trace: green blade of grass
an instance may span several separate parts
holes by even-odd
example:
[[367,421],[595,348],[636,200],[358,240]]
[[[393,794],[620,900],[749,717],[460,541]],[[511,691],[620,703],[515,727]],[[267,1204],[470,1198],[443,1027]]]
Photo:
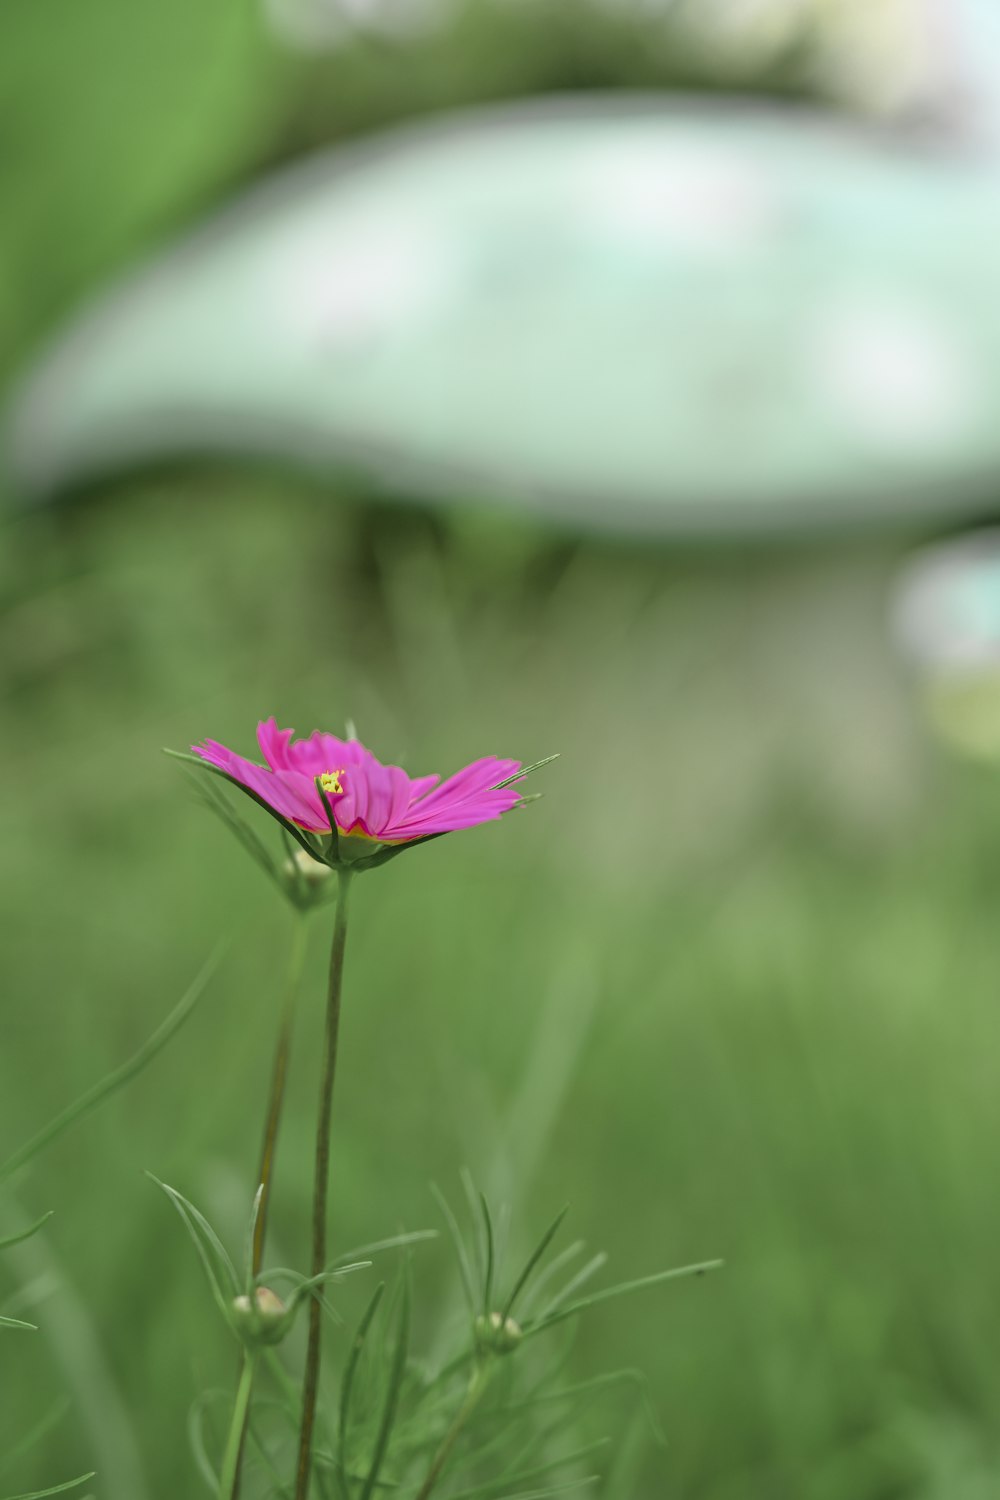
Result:
[[45,1497],[63,1493],[80,1486],[95,1477],[96,1471],[91,1471],[74,1479],[43,1490],[39,1490],[14,1496],[6,1497],[6,1500],[45,1500]]
[[585,1241],[581,1239],[575,1241],[554,1257],[538,1275],[527,1292],[525,1306],[525,1316],[529,1308],[537,1304],[543,1292],[567,1265],[585,1249]]
[[588,1261],[550,1301],[538,1316],[538,1321],[544,1321],[550,1317],[591,1279],[607,1263],[608,1257],[607,1252],[599,1252]]
[[349,1426],[351,1397],[358,1366],[371,1325],[385,1290],[385,1283],[381,1282],[376,1287],[363,1313],[352,1342],[342,1381],[336,1451],[338,1473],[343,1477],[347,1464],[347,1437]]
[[24,1230],[0,1240],[0,1251],[21,1243],[34,1236],[53,1215],[54,1209],[43,1214],[33,1225]]
[[2,1462],[5,1470],[15,1463],[22,1455],[30,1451],[36,1444],[59,1424],[69,1411],[71,1403],[67,1397],[60,1397],[16,1442],[5,1447]]
[[486,1262],[484,1280],[484,1289],[483,1310],[484,1314],[489,1314],[492,1297],[495,1266],[495,1239],[491,1215],[485,1195],[480,1192],[479,1197],[481,1207],[486,1240]]
[[423,1230],[400,1234],[359,1246],[343,1253],[332,1264],[336,1268],[346,1261],[352,1261],[384,1251],[408,1246],[419,1242],[440,1238],[438,1230]]
[[284,891],[285,887],[280,873],[263,843],[245,821],[237,815],[223,794],[211,782],[192,771],[184,770],[199,801],[221,821],[243,846],[251,857],[271,880]]
[[720,1268],[724,1264],[720,1259],[672,1269],[611,1287],[563,1307],[550,1316],[528,1324],[523,1330],[525,1336],[532,1335],[599,1304],[631,1293],[678,1279],[701,1276]]
[[180,752],[164,747],[164,753],[172,758],[198,768],[202,771],[220,777],[252,800],[270,816],[318,862],[324,863],[317,851],[317,846],[305,831],[276,811],[265,799],[220,768],[198,756],[184,752]]
[[133,1056],[89,1089],[19,1148],[0,1167],[0,1183],[5,1180],[69,1127],[140,1073],[183,1025],[200,999],[222,956],[221,946],[208,960],[180,1001],[146,1042]]
[[[231,1304],[239,1289],[238,1277],[229,1256],[214,1230],[198,1209],[176,1190],[147,1171],[146,1175],[164,1192],[178,1213],[202,1263],[215,1300],[226,1321],[230,1322]],[[222,1284],[228,1280],[228,1287]]]
[[442,1212],[456,1251],[460,1272],[460,1276],[469,1306],[470,1312],[475,1316],[477,1312],[477,1301],[473,1273],[467,1250],[454,1214],[447,1200],[436,1183],[431,1183],[431,1190]]
[[542,1256],[561,1225],[568,1211],[568,1204],[562,1208],[544,1234],[535,1249],[529,1257],[507,1300],[501,1315],[505,1319],[510,1316],[518,1296],[524,1287],[534,1268]]
[[606,1448],[610,1442],[610,1438],[601,1438],[562,1456],[517,1472],[502,1475],[479,1486],[460,1491],[451,1496],[449,1500],[492,1500],[492,1497],[500,1495],[511,1485],[533,1481]]
[[367,1477],[361,1491],[361,1500],[371,1500],[389,1444],[406,1367],[409,1337],[410,1307],[410,1294],[409,1277],[404,1267],[402,1282],[402,1291],[396,1341],[393,1353],[388,1384],[373,1455]]

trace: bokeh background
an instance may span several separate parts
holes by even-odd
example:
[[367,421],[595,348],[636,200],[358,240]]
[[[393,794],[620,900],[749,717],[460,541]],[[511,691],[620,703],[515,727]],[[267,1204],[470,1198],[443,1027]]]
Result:
[[[159,750],[212,735],[249,753],[257,718],[338,729],[349,716],[382,757],[441,772],[483,753],[562,759],[537,778],[545,799],[519,815],[397,861],[356,889],[334,1150],[334,1235],[340,1247],[437,1222],[429,1181],[454,1191],[463,1164],[512,1204],[522,1245],[568,1199],[573,1233],[608,1251],[617,1278],[719,1254],[724,1274],[594,1313],[574,1347],[574,1373],[640,1367],[669,1446],[645,1442],[632,1395],[581,1417],[584,1437],[628,1430],[639,1443],[615,1495],[832,1500],[986,1500],[1000,1474],[998,1260],[1000,794],[994,640],[1000,611],[988,529],[975,531],[935,594],[934,547],[1000,510],[1000,463],[950,430],[931,488],[910,483],[928,424],[957,398],[947,365],[879,334],[862,410],[886,398],[894,452],[813,463],[814,486],[756,527],[672,484],[669,452],[647,522],[619,526],[614,507],[534,505],[530,484],[429,485],[426,468],[296,460],[294,443],[267,455],[187,440],[181,423],[163,453],[64,468],[47,489],[28,482],[74,414],[49,403],[27,462],[16,422],[8,447],[0,552],[3,723],[0,876],[4,920],[0,1156],[146,1039],[223,934],[231,951],[192,1021],[138,1083],[52,1148],[0,1200],[10,1222],[56,1208],[50,1227],[0,1266],[0,1308],[42,1325],[0,1353],[0,1460],[42,1419],[45,1437],[1,1471],[0,1492],[18,1492],[93,1467],[105,1500],[165,1500],[199,1493],[185,1425],[197,1393],[232,1381],[232,1353],[186,1241],[144,1167],[193,1197],[236,1245],[244,1223],[291,917]],[[0,271],[3,380],[15,414],[36,362],[81,307],[284,163],[447,108],[569,92],[693,94],[741,135],[731,98],[747,95],[789,144],[816,118],[926,177],[926,220],[945,227],[934,327],[944,327],[964,290],[986,329],[992,312],[983,265],[1000,186],[954,9],[946,47],[933,7],[899,4],[333,4],[35,0],[3,18],[0,114],[8,146]],[[317,918],[282,1152],[274,1258],[294,1262],[305,1242],[324,936]],[[885,264],[913,247],[912,187],[898,205],[886,188],[853,204]],[[444,1244],[419,1251],[422,1333],[430,1347],[453,1279]],[[754,370],[739,389],[703,387],[702,449],[753,393]],[[676,388],[727,336],[722,315],[673,353]],[[959,180],[978,206],[950,229],[950,191]],[[761,438],[730,451],[734,495]],[[987,349],[970,389],[988,407],[990,356]],[[768,274],[795,296],[797,263]],[[543,308],[527,338],[553,339]],[[761,342],[760,379],[782,352]],[[213,358],[211,328],[190,367]],[[924,593],[907,593],[919,553]]]

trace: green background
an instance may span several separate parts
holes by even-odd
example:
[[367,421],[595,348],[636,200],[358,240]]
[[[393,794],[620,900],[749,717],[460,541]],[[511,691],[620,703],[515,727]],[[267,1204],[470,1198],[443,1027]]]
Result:
[[[887,642],[886,601],[907,537],[834,547],[660,552],[535,532],[500,518],[364,502],[287,473],[198,465],[142,475],[6,521],[0,566],[3,718],[0,890],[5,926],[0,1156],[143,1041],[223,934],[233,945],[196,1016],[141,1081],[52,1148],[0,1201],[0,1216],[58,1211],[49,1228],[0,1269],[2,1310],[42,1325],[0,1346],[0,1459],[63,1392],[67,1409],[36,1448],[0,1471],[4,1495],[95,1467],[106,1500],[165,1500],[199,1493],[184,1426],[197,1392],[232,1382],[232,1352],[178,1223],[143,1168],[194,1197],[235,1246],[247,1211],[290,917],[226,833],[199,808],[161,750],[210,735],[249,753],[256,719],[337,728],[351,715],[375,752],[422,774],[486,754],[563,758],[537,778],[545,800],[497,825],[446,838],[368,877],[356,887],[336,1114],[333,1235],[337,1247],[436,1222],[429,1180],[453,1190],[462,1164],[514,1199],[515,1233],[525,1248],[562,1201],[572,1203],[569,1231],[608,1251],[616,1279],[720,1254],[725,1272],[596,1312],[580,1331],[573,1372],[641,1366],[670,1445],[646,1448],[629,1496],[979,1499],[995,1493],[998,1462],[998,934],[1000,788],[991,772],[945,762],[926,738],[912,692]],[[38,1],[5,18],[0,111],[17,147],[2,250],[7,373],[87,292],[263,168],[329,139],[445,102],[572,86],[714,78],[708,64],[570,11],[480,13],[411,54],[375,44],[308,64],[275,54],[247,8]],[[273,1225],[277,1260],[303,1258],[325,934],[316,916]],[[418,1253],[419,1331],[428,1348],[454,1276],[443,1243]],[[623,1430],[631,1407],[620,1397],[580,1419],[586,1437]]]

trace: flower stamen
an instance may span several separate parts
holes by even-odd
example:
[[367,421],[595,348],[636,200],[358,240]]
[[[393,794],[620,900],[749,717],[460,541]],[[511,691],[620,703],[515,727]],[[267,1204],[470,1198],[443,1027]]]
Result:
[[322,773],[319,778],[320,787],[326,794],[338,796],[345,792],[339,778],[344,774],[345,768],[340,768],[333,771]]

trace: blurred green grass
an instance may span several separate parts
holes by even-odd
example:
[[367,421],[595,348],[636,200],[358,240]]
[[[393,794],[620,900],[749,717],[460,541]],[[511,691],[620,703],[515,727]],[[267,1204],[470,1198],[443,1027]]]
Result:
[[[165,1500],[196,1493],[184,1424],[196,1393],[233,1380],[232,1353],[178,1224],[141,1169],[174,1182],[238,1240],[253,1170],[289,921],[260,876],[195,803],[159,749],[211,734],[248,750],[259,715],[308,728],[353,717],[378,754],[441,772],[483,752],[564,758],[544,774],[545,801],[497,826],[442,841],[370,878],[357,891],[333,1157],[336,1246],[436,1222],[427,1182],[453,1184],[462,1163],[513,1200],[522,1243],[568,1198],[568,1231],[609,1249],[615,1277],[718,1254],[726,1273],[594,1314],[573,1355],[580,1376],[622,1364],[644,1367],[670,1443],[647,1454],[630,1495],[784,1500],[976,1500],[993,1494],[1000,1455],[995,1164],[1000,791],[993,776],[936,758],[886,643],[885,605],[898,547],[662,554],[537,535],[491,518],[364,505],[284,475],[198,467],[166,470],[4,521],[0,561],[1,897],[5,933],[0,1155],[140,1044],[183,990],[221,933],[234,936],[230,959],[192,1022],[140,1083],[59,1143],[15,1188],[24,1213],[58,1210],[46,1233],[0,1265],[0,1303],[43,1327],[2,1347],[0,1445],[24,1433],[65,1392],[69,1407],[32,1457],[1,1478],[4,1494],[97,1466],[106,1500]],[[255,9],[90,0],[72,11],[40,0],[4,28],[0,120],[19,148],[0,247],[4,378],[87,292],[270,162],[396,116],[531,89],[712,80],[711,69],[562,6],[505,13],[502,32],[433,34],[413,67],[391,46],[293,64],[268,47]],[[304,1243],[323,936],[317,928],[281,1157],[274,1258],[297,1259]],[[452,1282],[444,1245],[421,1251],[416,1271],[432,1295]],[[622,1411],[588,1416],[586,1437],[605,1433]]]
[[[250,749],[255,718],[271,713],[303,730],[353,717],[373,747],[415,769],[446,769],[477,753],[562,754],[537,805],[492,827],[442,841],[366,879],[357,889],[334,1150],[335,1244],[436,1223],[428,1180],[451,1183],[463,1163],[510,1197],[525,1241],[563,1200],[573,1204],[568,1232],[609,1250],[615,1277],[720,1254],[724,1275],[595,1313],[580,1335],[574,1370],[644,1367],[671,1446],[649,1454],[637,1494],[959,1497],[988,1494],[996,1456],[995,1271],[999,1224],[991,1173],[997,1132],[997,783],[990,775],[939,761],[925,741],[886,641],[883,614],[894,548],[676,557],[530,537],[496,520],[469,525],[393,508],[372,512],[277,477],[176,469],[8,527],[3,634],[5,736],[0,891],[7,927],[0,1139],[12,1145],[150,1033],[222,932],[234,934],[232,953],[199,1012],[143,1081],[54,1148],[17,1190],[26,1213],[56,1207],[41,1269],[27,1252],[2,1269],[4,1295],[35,1276],[41,1334],[22,1344],[4,1418],[16,1432],[66,1387],[73,1408],[44,1446],[44,1476],[79,1471],[122,1447],[110,1405],[86,1401],[97,1349],[155,1497],[194,1492],[183,1424],[198,1390],[231,1381],[231,1353],[186,1242],[141,1169],[177,1183],[238,1241],[253,1169],[289,919],[263,880],[158,752],[209,734]],[[304,1242],[324,935],[316,930],[280,1166],[274,1258],[292,1260]],[[433,1293],[450,1280],[445,1247],[420,1251],[417,1270]],[[125,1481],[105,1471],[105,1494],[125,1497]]]

